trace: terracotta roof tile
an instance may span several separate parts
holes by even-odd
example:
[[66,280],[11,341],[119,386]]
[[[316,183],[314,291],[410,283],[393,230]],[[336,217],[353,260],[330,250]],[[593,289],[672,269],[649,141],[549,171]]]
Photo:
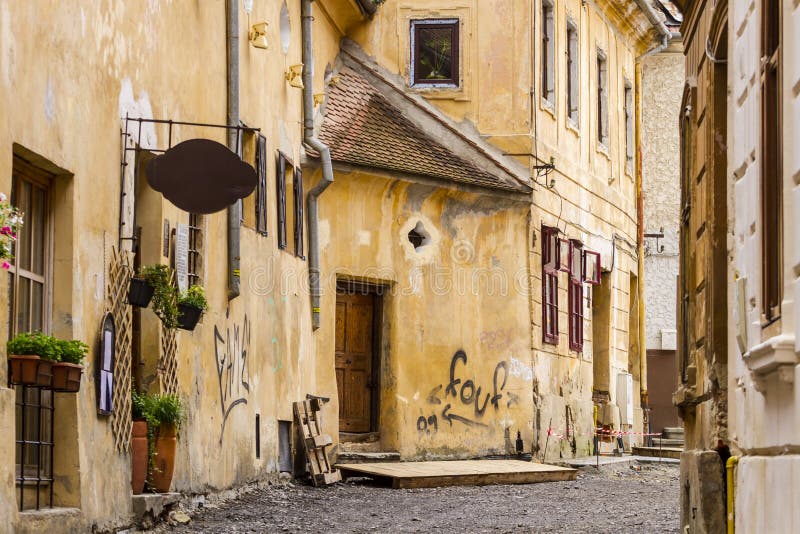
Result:
[[320,140],[329,146],[332,160],[362,166],[411,174],[498,189],[519,191],[521,186],[500,179],[458,156],[445,146],[433,139],[404,116],[402,112],[394,106],[365,78],[347,66],[339,74],[339,81],[331,86],[325,116],[319,136]]

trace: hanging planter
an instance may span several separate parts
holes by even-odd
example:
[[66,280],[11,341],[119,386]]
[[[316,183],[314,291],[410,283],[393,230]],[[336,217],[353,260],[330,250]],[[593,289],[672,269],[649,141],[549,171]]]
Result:
[[142,266],[139,270],[137,277],[150,286],[152,293],[152,310],[161,321],[166,328],[176,328],[178,325],[178,310],[177,305],[178,293],[172,281],[172,271],[168,266],[161,264]]
[[57,340],[40,332],[33,333],[22,333],[7,342],[7,349],[10,371],[10,381],[12,385],[32,386],[50,388],[53,380],[53,362],[58,359],[59,349]]
[[207,301],[202,286],[192,286],[185,292],[181,294],[178,300],[178,327],[185,330],[194,330],[203,313],[207,308]]
[[128,296],[128,301],[131,305],[144,308],[148,307],[154,293],[155,289],[146,279],[135,277],[130,279],[129,291]]

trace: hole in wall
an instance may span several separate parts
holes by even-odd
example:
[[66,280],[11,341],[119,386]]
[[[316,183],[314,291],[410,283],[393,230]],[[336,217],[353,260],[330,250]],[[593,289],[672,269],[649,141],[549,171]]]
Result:
[[281,43],[283,53],[287,55],[290,46],[291,26],[289,15],[289,11],[286,2],[284,1],[281,8],[279,23]]
[[407,236],[409,241],[416,250],[418,250],[426,245],[430,243],[431,238],[430,234],[424,226],[422,222],[418,221],[412,230],[410,230]]

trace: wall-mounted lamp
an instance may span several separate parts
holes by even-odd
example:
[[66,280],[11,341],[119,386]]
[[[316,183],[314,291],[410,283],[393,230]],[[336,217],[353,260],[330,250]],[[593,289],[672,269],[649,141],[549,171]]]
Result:
[[291,65],[285,75],[286,79],[292,87],[301,89],[305,88],[302,81],[303,64]]
[[260,23],[254,24],[248,34],[250,44],[256,48],[263,49],[268,49],[268,43],[266,35],[268,23],[266,22],[262,22]]
[[315,107],[321,105],[324,101],[325,97],[325,93],[318,93],[313,95],[313,103]]

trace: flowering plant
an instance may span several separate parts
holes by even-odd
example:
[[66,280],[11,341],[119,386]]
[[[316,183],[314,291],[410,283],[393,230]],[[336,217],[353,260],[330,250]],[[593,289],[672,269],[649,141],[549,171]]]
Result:
[[17,238],[17,232],[23,223],[23,218],[21,213],[9,202],[7,197],[4,193],[0,192],[0,259],[2,268],[6,270],[10,268],[9,260],[13,260],[13,246]]

